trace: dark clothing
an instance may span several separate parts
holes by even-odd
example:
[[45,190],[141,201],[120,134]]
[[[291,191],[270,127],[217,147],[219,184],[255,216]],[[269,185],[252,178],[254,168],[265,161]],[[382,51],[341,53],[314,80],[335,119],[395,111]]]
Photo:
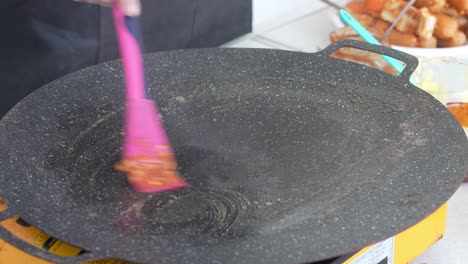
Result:
[[[119,54],[114,31],[111,10],[107,8],[65,0],[0,0],[0,31],[2,38],[0,42],[0,77],[1,83],[0,110],[0,118],[23,97],[51,81],[79,69],[102,62],[118,58]],[[251,31],[252,9],[252,0],[143,0],[143,14],[141,22],[145,52],[150,52],[186,48],[214,47]]]

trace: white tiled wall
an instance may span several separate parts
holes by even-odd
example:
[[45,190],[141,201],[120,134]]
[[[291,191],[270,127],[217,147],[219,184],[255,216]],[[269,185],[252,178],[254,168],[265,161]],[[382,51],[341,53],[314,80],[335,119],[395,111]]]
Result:
[[317,10],[310,14],[310,15],[293,20],[275,29],[266,32],[261,35],[276,42],[285,44],[297,50],[308,52],[313,52],[324,48],[330,43],[329,38],[329,33],[336,29],[328,18],[329,11],[325,8]]
[[326,6],[321,1],[317,0],[253,0],[253,22],[254,32],[259,33],[286,23],[292,19],[309,15],[311,13]]
[[322,48],[329,44],[328,34],[335,28],[328,18],[326,6],[320,0],[254,0],[253,29],[252,33],[228,43],[223,46],[228,47],[240,47],[269,48],[312,52]]

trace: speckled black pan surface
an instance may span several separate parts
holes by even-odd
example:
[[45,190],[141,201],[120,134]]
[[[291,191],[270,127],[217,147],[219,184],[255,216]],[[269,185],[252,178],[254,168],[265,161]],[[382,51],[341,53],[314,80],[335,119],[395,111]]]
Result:
[[[119,159],[122,133],[123,85],[120,64],[116,62],[106,63],[69,75],[42,88],[19,103],[0,123],[0,195],[10,208],[0,216],[19,215],[28,222],[56,237],[90,251],[82,259],[110,257],[145,263],[298,263],[311,262],[347,253],[391,236],[415,224],[447,201],[462,181],[468,162],[468,144],[464,132],[446,108],[429,95],[409,83],[408,78],[418,63],[414,57],[388,49],[345,41],[319,53],[309,54],[272,50],[238,49],[212,49],[177,51],[146,55],[147,80],[152,96],[157,99],[166,128],[177,155],[181,173],[194,187],[158,194],[135,193],[128,185],[124,174],[114,171],[112,167]],[[337,48],[350,45],[385,53],[405,61],[408,67],[399,78],[367,67],[328,57]],[[62,262],[72,262],[40,252],[33,252],[41,257]],[[21,244],[9,237],[12,243]]]

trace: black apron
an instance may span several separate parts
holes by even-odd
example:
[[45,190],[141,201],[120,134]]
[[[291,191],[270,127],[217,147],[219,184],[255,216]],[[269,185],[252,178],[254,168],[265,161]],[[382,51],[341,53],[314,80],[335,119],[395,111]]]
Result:
[[[62,76],[88,66],[118,58],[119,54],[115,37],[111,9],[88,4],[78,3],[71,0],[2,0],[0,4],[0,32],[1,36],[0,47],[0,79],[1,83],[0,108],[0,119],[12,107],[25,96],[49,82]],[[174,49],[212,47],[219,45],[251,31],[252,9],[252,0],[143,0],[143,14],[141,23],[144,37],[144,52],[153,52]]]

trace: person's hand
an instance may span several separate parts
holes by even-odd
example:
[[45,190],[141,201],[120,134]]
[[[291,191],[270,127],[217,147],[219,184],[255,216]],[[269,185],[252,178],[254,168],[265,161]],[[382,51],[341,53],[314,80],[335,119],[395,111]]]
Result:
[[114,2],[118,2],[123,13],[127,16],[139,16],[141,13],[141,4],[140,0],[75,0],[75,1],[88,3],[99,4],[105,6],[109,6],[113,4]]

